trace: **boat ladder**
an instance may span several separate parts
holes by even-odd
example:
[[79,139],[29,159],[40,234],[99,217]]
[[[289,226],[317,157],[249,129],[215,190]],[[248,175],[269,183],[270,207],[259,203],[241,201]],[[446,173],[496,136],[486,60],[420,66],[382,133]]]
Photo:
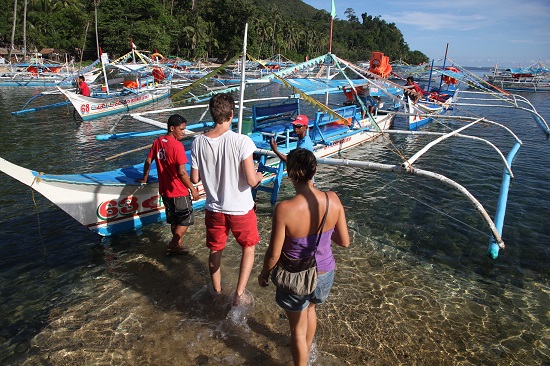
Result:
[[[257,188],[252,190],[253,197],[255,198],[258,191],[263,191],[271,193],[270,201],[273,206],[276,202],[281,183],[283,178],[285,174],[285,163],[281,161],[275,166],[270,165],[266,165],[266,155],[262,155],[260,158],[258,167],[256,171],[264,173],[264,180],[260,184]],[[271,179],[265,179],[270,177],[268,176],[272,176]]]

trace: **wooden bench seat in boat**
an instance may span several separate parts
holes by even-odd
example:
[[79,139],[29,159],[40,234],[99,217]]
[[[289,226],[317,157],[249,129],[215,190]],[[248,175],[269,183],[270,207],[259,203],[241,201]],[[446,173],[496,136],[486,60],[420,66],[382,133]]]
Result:
[[275,134],[281,133],[287,130],[292,130],[291,123],[300,112],[299,99],[293,98],[282,102],[271,103],[253,106],[253,127],[252,132],[265,132]]
[[340,119],[330,114],[323,112],[317,112],[316,114],[315,121],[309,132],[310,137],[315,141],[321,141],[327,143],[339,138],[344,134],[349,134],[350,131],[357,122],[357,115],[358,113],[356,105],[350,105],[334,109],[334,111],[346,119],[350,123],[346,124],[342,123]]

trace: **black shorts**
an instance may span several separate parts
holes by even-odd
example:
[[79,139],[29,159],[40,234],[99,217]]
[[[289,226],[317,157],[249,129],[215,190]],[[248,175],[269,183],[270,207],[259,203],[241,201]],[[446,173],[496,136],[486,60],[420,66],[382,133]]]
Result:
[[165,207],[166,217],[166,221],[170,224],[174,224],[180,226],[189,226],[194,224],[194,210],[192,205],[191,196],[184,196],[172,198],[162,196],[162,200]]

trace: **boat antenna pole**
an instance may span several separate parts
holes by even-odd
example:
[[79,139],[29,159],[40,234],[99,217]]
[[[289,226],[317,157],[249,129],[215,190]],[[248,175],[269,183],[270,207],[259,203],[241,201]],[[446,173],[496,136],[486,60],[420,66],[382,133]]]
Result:
[[[334,18],[336,15],[336,11],[335,7],[334,0],[331,0],[330,26],[329,39],[329,48],[328,53],[331,54],[332,50],[332,40],[333,30]],[[331,64],[327,65],[327,80],[330,79],[330,65]],[[328,90],[325,94],[325,105],[328,105],[328,101],[329,95]]]
[[331,15],[330,21],[330,25],[329,44],[329,53],[333,52],[332,51],[332,37],[333,31],[334,17],[336,16],[336,12],[335,7],[334,0],[330,0],[332,1],[331,6],[331,11],[330,15]]
[[[428,83],[426,89],[429,93],[430,90],[432,77],[434,66],[434,59],[432,59],[430,70],[428,81]],[[429,100],[429,97],[426,97],[426,100]]]
[[[443,70],[445,70],[447,57],[448,49],[449,44],[447,42],[445,54],[443,62]],[[441,76],[439,88],[439,92],[441,92],[442,85],[443,81],[443,76]]]
[[108,55],[107,53],[102,53],[100,48],[100,58],[101,60],[103,73],[105,82],[106,90],[107,94],[109,95],[110,92],[109,89],[108,81],[107,76],[105,65],[109,62]]
[[244,102],[245,80],[245,71],[246,55],[247,41],[248,23],[246,23],[245,28],[243,44],[243,51],[241,63],[242,64],[241,69],[241,79],[240,96],[239,100],[238,123],[238,133],[240,134],[242,130],[242,121],[244,106]]
[[98,32],[98,19],[97,8],[99,1],[100,0],[94,0],[94,7],[95,27],[96,45],[97,55],[98,59],[101,59],[101,53],[99,45]]
[[[136,48],[134,43],[133,42],[132,36],[130,36],[130,43],[132,51],[132,63],[135,64],[135,48]],[[139,86],[139,83],[138,84]]]

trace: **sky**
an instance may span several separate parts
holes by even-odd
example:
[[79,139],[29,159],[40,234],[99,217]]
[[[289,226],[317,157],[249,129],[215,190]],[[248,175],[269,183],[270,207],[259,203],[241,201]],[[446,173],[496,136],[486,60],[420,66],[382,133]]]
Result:
[[[370,1],[365,0],[334,0],[336,11],[336,19],[347,20],[345,12],[350,7],[361,22],[361,14],[366,13],[374,17],[379,16],[388,23],[394,23],[402,33],[411,50],[418,50],[436,61],[443,59],[448,44],[448,58],[460,66],[486,66],[513,67],[529,66],[538,62],[550,67],[550,0],[467,0],[445,1],[395,0]],[[322,10],[331,11],[331,0],[301,0],[305,3]]]

